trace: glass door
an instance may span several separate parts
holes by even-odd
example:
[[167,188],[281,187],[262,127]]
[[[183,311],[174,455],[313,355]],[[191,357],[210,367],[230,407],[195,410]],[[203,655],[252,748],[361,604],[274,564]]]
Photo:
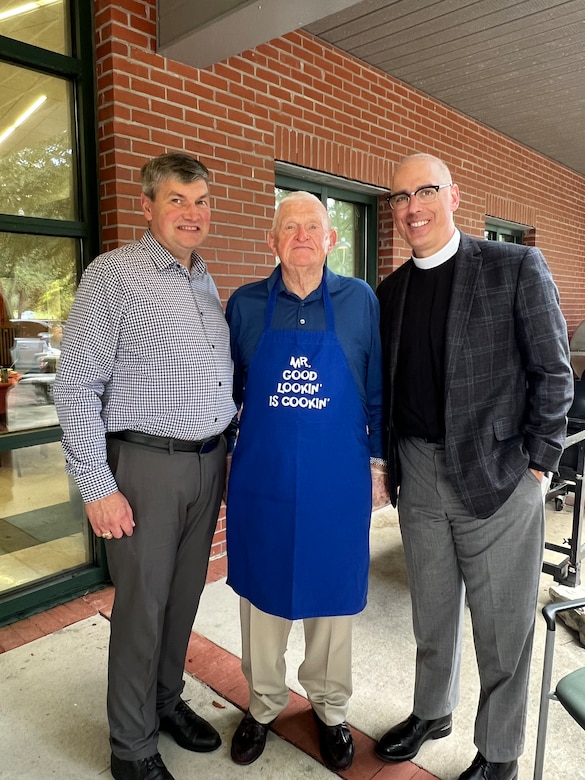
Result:
[[35,610],[63,601],[104,581],[106,575],[101,547],[94,545],[76,486],[67,476],[59,439],[61,434],[53,401],[53,386],[60,356],[62,335],[85,259],[98,254],[97,159],[95,136],[92,0],[42,0],[28,3],[6,0],[0,4],[0,265],[0,625]]

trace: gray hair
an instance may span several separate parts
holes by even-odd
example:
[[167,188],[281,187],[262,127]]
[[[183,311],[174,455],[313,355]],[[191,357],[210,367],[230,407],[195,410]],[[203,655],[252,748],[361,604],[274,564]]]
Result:
[[205,165],[189,155],[181,153],[166,153],[152,159],[141,168],[141,174],[142,192],[149,198],[154,201],[162,181],[171,178],[177,179],[183,184],[188,184],[199,179],[209,182],[209,172]]
[[318,197],[306,191],[294,191],[283,197],[275,211],[272,224],[271,231],[272,235],[277,230],[279,223],[279,212],[282,205],[299,201],[308,201],[313,203],[321,208],[323,213],[324,222],[328,230],[330,226],[329,216],[326,208]]

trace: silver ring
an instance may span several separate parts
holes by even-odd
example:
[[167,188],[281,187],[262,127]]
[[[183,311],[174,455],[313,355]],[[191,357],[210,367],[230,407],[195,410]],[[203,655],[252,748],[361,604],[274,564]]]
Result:
[[107,531],[107,532],[102,533],[102,538],[108,540],[113,538],[113,535],[111,531]]

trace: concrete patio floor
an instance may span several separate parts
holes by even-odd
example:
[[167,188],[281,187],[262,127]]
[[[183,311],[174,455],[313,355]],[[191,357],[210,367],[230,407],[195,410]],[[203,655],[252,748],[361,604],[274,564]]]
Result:
[[[105,709],[107,649],[113,589],[109,588],[0,629],[0,779],[5,780],[86,780],[110,777],[108,736]],[[478,684],[469,619],[466,615],[461,701],[453,716],[454,726],[451,737],[425,744],[414,761],[393,765],[381,763],[372,752],[376,737],[411,712],[415,646],[411,629],[410,604],[400,537],[394,510],[383,510],[373,515],[371,541],[370,596],[366,610],[354,620],[354,691],[348,715],[357,748],[354,765],[341,775],[349,780],[455,780],[474,758],[473,723],[478,693]],[[185,699],[220,730],[224,744],[214,754],[193,754],[180,749],[166,734],[160,737],[159,749],[176,780],[257,780],[316,780],[336,776],[320,762],[315,726],[295,673],[303,657],[302,625],[294,624],[287,654],[288,682],[292,692],[289,707],[276,721],[261,759],[248,767],[236,767],[228,757],[231,736],[247,705],[247,688],[239,667],[240,648],[238,599],[225,582],[225,559],[212,562],[187,657]],[[544,777],[548,780],[585,780],[585,741],[583,732],[557,703],[551,702]],[[545,631],[544,620],[538,612],[526,746],[520,761],[519,780],[532,779]],[[585,652],[576,634],[561,624],[557,632],[554,679],[585,664]],[[560,512],[549,511],[549,527],[561,537],[570,526],[570,507]],[[541,575],[540,607],[549,601],[550,576]]]

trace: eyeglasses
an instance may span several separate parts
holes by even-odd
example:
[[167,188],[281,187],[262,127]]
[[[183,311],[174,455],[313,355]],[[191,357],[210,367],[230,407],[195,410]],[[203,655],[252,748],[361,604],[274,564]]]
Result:
[[400,210],[406,208],[409,203],[413,195],[421,204],[429,204],[433,202],[437,199],[439,190],[444,188],[451,187],[452,183],[438,185],[425,185],[410,193],[401,192],[388,196],[386,199],[390,206],[394,210]]

